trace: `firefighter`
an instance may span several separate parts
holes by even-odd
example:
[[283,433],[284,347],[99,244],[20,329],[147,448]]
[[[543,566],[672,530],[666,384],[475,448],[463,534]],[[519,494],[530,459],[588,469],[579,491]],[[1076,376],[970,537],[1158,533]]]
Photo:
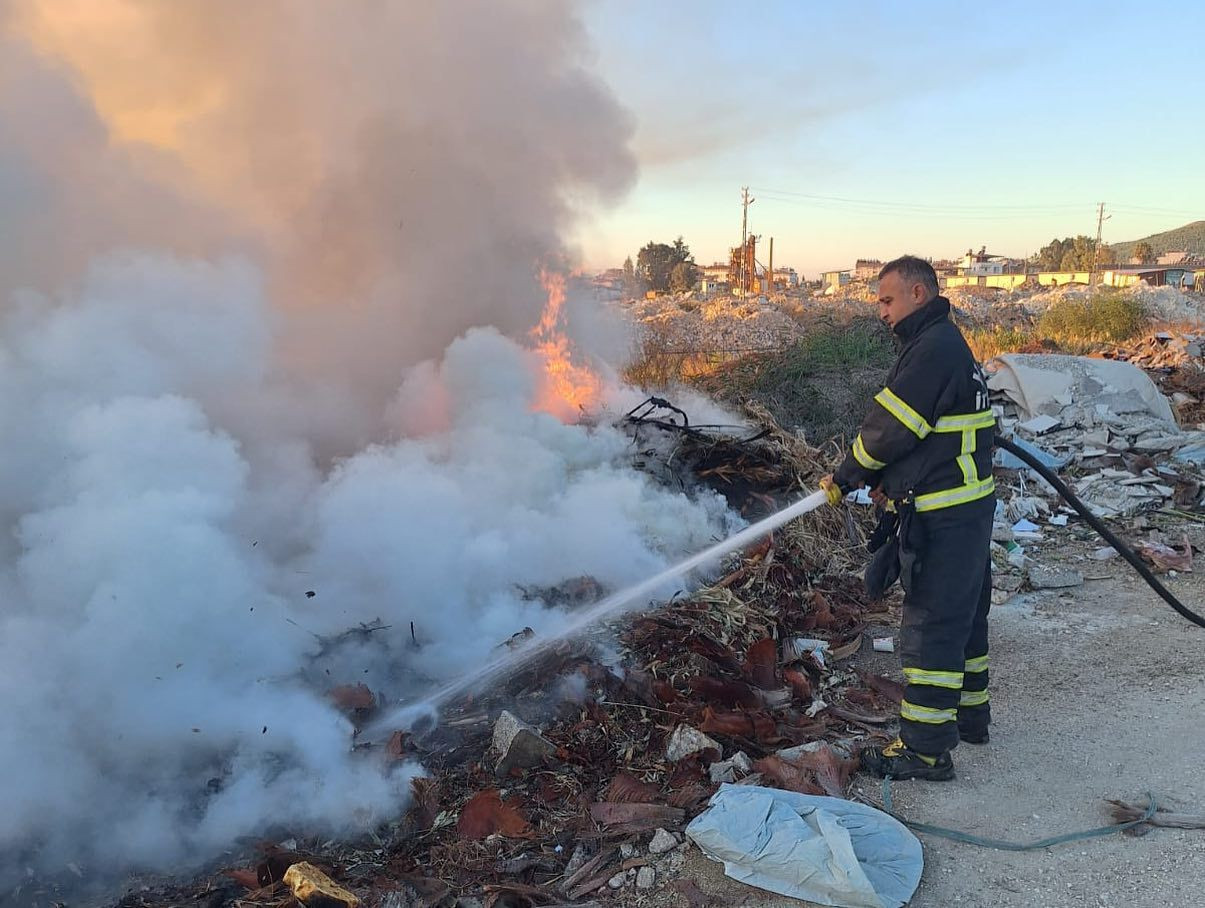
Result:
[[876,775],[902,779],[948,780],[955,776],[950,751],[961,742],[988,743],[988,612],[990,604],[990,547],[995,501],[991,459],[994,424],[983,374],[960,331],[950,319],[950,302],[940,295],[936,274],[930,263],[909,255],[887,263],[879,272],[879,314],[901,341],[898,358],[867,414],[847,456],[833,476],[824,481],[832,496],[869,486],[882,516],[870,546],[874,554],[867,571],[867,590],[878,596],[898,577],[905,591],[899,649],[907,687],[900,708],[900,735],[891,745],[862,752],[863,768]]

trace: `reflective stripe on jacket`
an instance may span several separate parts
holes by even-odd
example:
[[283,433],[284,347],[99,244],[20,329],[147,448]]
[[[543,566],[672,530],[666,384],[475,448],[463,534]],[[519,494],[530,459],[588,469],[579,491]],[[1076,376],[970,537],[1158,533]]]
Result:
[[856,438],[834,478],[842,487],[882,486],[889,498],[914,500],[917,511],[930,511],[974,501],[994,493],[990,451],[995,424],[988,403],[988,393],[983,375],[960,331],[949,319],[950,303],[940,295],[897,324],[895,330],[903,345],[884,387],[876,396]]

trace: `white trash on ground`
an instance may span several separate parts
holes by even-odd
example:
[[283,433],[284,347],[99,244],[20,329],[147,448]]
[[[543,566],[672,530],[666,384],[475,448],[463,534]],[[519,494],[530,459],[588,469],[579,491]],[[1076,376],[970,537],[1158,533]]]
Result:
[[711,859],[723,862],[726,874],[739,881],[786,896],[842,908],[900,908],[912,898],[924,868],[921,843],[906,827],[882,811],[856,802],[760,787],[724,784],[710,800],[709,807],[689,824],[685,834]]

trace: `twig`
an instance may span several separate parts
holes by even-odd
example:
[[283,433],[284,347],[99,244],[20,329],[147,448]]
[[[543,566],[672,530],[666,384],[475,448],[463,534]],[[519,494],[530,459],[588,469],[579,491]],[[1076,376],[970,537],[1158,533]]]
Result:
[[[1205,815],[1195,815],[1169,812],[1160,808],[1155,814],[1146,821],[1148,825],[1187,829],[1196,828],[1205,828]],[[1137,820],[1145,814],[1147,806],[1119,800],[1108,799],[1108,803],[1114,806],[1112,811],[1115,822],[1122,823]]]
[[680,714],[656,708],[633,703],[621,703],[613,701],[602,700],[597,702],[602,705],[607,705],[619,707],[628,707],[652,711],[675,717],[680,719]]

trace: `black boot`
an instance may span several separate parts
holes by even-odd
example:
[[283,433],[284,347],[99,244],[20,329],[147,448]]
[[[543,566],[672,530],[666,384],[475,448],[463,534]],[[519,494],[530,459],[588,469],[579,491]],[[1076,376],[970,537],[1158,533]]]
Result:
[[954,767],[948,752],[935,756],[924,755],[910,749],[898,738],[884,748],[869,748],[861,753],[862,768],[869,773],[881,777],[889,777],[896,780],[919,779],[933,781],[946,781],[954,778]]

